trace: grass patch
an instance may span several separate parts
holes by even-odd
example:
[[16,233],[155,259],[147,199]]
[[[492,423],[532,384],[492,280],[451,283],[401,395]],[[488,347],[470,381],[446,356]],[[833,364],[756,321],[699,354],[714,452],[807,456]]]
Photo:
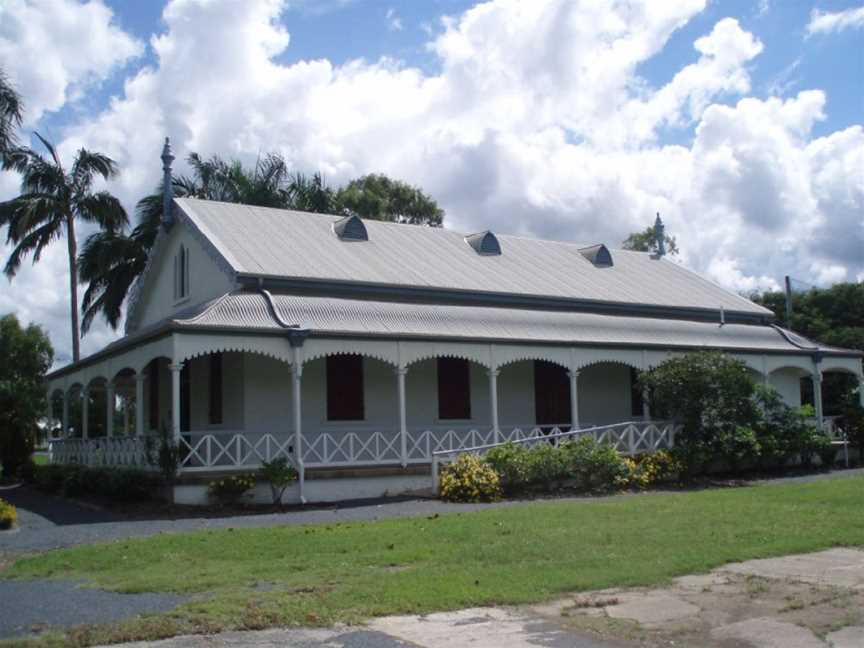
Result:
[[85,546],[20,559],[2,574],[7,578],[81,578],[99,587],[124,592],[162,591],[189,594],[193,600],[166,616],[114,626],[123,638],[147,638],[145,624],[172,632],[357,621],[370,616],[398,613],[416,613],[481,605],[530,603],[573,591],[660,583],[677,575],[706,571],[731,561],[818,550],[834,545],[864,545],[864,516],[860,515],[864,478],[858,477],[815,482],[577,502],[536,503],[477,512],[376,522],[207,531]]

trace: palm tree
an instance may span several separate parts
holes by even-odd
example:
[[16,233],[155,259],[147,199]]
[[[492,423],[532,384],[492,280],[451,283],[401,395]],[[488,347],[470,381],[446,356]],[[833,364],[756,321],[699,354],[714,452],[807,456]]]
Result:
[[24,258],[32,253],[35,264],[47,246],[65,234],[67,243],[70,278],[70,303],[72,334],[73,361],[77,362],[80,358],[78,303],[78,262],[75,229],[76,220],[97,224],[103,231],[115,233],[121,231],[128,221],[125,211],[119,200],[107,191],[93,191],[93,182],[98,175],[107,180],[117,175],[117,169],[113,160],[103,154],[80,149],[74,158],[70,171],[66,173],[54,146],[36,132],[37,137],[50,155],[48,160],[29,147],[17,147],[8,151],[4,157],[2,166],[4,170],[15,171],[22,175],[20,195],[14,199],[0,203],[0,227],[8,226],[7,242],[15,245],[3,270],[10,280],[16,275]]
[[20,96],[9,83],[4,73],[0,69],[0,155],[15,145],[15,129],[21,125],[22,119],[22,104]]
[[289,208],[301,211],[320,213],[337,213],[339,209],[336,203],[334,190],[327,186],[322,174],[318,173],[308,176],[298,172],[291,176],[286,190],[286,201]]

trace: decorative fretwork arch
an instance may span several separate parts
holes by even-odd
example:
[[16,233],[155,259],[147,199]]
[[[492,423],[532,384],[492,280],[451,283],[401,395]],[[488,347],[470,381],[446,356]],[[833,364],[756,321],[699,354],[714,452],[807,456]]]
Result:
[[368,340],[330,339],[313,339],[307,341],[302,348],[302,360],[304,364],[308,363],[320,358],[335,355],[358,355],[373,358],[395,367],[399,366],[398,350],[395,342]]
[[287,338],[279,336],[245,336],[231,335],[205,334],[203,335],[185,335],[179,336],[175,345],[174,362],[180,362],[217,353],[227,353],[232,352],[256,354],[272,358],[291,365],[292,350]]
[[420,362],[436,358],[460,358],[477,364],[488,369],[492,367],[491,354],[491,345],[467,343],[427,342],[419,343],[401,343],[398,349],[401,366],[409,367]]
[[525,346],[495,346],[493,352],[495,364],[499,369],[524,361],[546,361],[570,370],[572,361],[572,354],[570,349],[565,347]]
[[606,363],[610,363],[623,365],[638,369],[646,368],[646,355],[643,351],[635,349],[598,349],[580,348],[573,351],[573,369],[580,370],[597,364]]

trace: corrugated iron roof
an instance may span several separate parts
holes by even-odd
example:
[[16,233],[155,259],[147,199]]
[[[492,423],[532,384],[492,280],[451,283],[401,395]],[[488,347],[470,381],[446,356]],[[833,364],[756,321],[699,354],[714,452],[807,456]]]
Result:
[[358,282],[409,288],[426,288],[667,307],[709,309],[771,316],[771,312],[666,259],[657,259],[646,253],[612,250],[614,264],[610,267],[597,267],[578,250],[586,245],[548,241],[498,234],[501,255],[478,255],[459,232],[447,229],[405,225],[365,220],[368,241],[344,241],[334,234],[333,225],[340,217],[186,198],[175,200],[185,214],[237,273],[282,278]]
[[[273,294],[272,299],[274,309],[283,322],[323,334],[511,341],[579,344],[725,348],[758,351],[778,351],[801,352],[801,347],[791,343],[779,330],[766,325],[724,324],[680,320],[527,309],[391,302]],[[175,321],[180,327],[241,328],[252,331],[277,330],[281,328],[264,295],[255,291],[229,294],[207,305],[201,312]],[[812,352],[817,346],[799,336],[799,340]]]

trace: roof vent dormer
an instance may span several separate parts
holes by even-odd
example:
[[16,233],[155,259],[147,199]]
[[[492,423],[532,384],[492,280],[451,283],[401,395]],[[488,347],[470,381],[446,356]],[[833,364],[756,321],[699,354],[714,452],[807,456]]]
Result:
[[612,256],[607,247],[603,244],[598,244],[579,249],[580,254],[593,264],[596,267],[604,268],[605,267],[611,267],[614,265]]
[[465,237],[465,241],[480,255],[488,256],[501,255],[502,251],[497,237],[489,230],[483,232],[472,234]]
[[339,239],[345,241],[368,241],[368,234],[365,226],[361,219],[355,215],[349,215],[337,221],[333,225],[333,230]]

